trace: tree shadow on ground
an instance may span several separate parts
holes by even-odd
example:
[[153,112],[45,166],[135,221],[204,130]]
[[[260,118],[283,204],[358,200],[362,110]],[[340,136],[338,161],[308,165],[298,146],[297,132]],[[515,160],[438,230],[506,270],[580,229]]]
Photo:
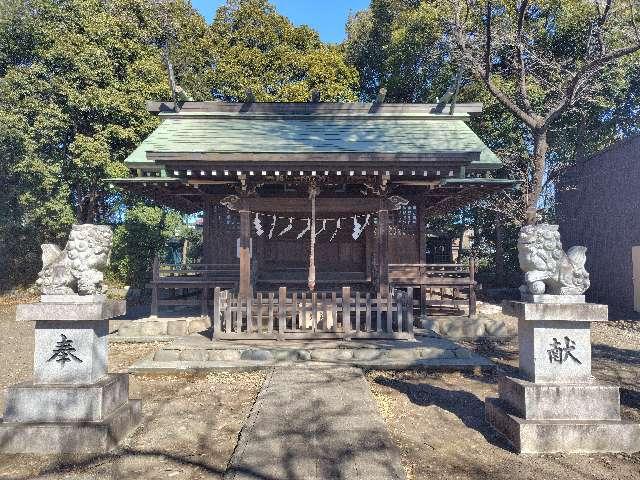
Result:
[[[220,452],[217,438],[208,434],[213,431],[224,432],[222,428],[215,429],[216,422],[227,426],[230,420],[214,413],[197,421],[207,426],[194,425],[193,429],[200,432],[193,435],[193,441],[172,440],[181,436],[179,426],[189,420],[201,399],[196,397],[186,406],[174,406],[169,397],[189,396],[194,388],[191,379],[198,380],[200,376],[184,376],[184,382],[172,386],[170,379],[154,389],[155,398],[145,399],[151,409],[142,415],[141,423],[137,424],[122,440],[119,425],[107,431],[109,445],[117,445],[120,438],[122,443],[109,452],[101,453],[71,453],[42,455],[32,454],[0,454],[0,467],[11,463],[21,472],[8,475],[0,470],[0,478],[8,480],[24,480],[34,478],[111,478],[116,479],[141,478],[163,478],[162,472],[172,468],[186,471],[179,478],[201,478],[222,479],[226,471],[223,466],[228,462],[228,457],[211,455],[207,459],[201,457],[212,451]],[[73,451],[79,446],[77,434],[58,439],[63,444],[61,450]],[[276,480],[272,477],[249,469],[247,475],[257,480]],[[173,438],[165,449],[167,438],[157,434],[168,430]],[[12,439],[7,435],[0,443],[0,451],[5,443],[10,444]],[[156,421],[167,417],[171,420],[171,414],[180,416],[172,421]],[[228,407],[226,411],[233,411],[235,407]],[[36,468],[30,467],[30,463],[36,463]],[[32,468],[31,472],[23,473]]]
[[640,366],[640,350],[624,349],[618,348],[603,344],[592,344],[592,359],[597,359],[612,360],[618,363],[631,365]]
[[255,407],[245,425],[228,471],[243,479],[252,478],[246,471],[253,470],[262,475],[292,480],[315,479],[337,479],[352,478],[356,471],[360,478],[374,478],[397,479],[403,477],[397,452],[373,403],[365,401],[371,393],[359,370],[348,368],[317,368],[311,374],[304,370],[275,372],[265,383]]
[[[82,472],[82,471],[90,468],[97,467],[105,463],[110,462],[114,463],[113,468],[117,470],[119,461],[129,458],[138,458],[143,457],[167,460],[176,465],[195,467],[200,469],[207,473],[218,475],[221,479],[225,471],[203,462],[194,460],[185,456],[176,455],[170,452],[161,450],[143,450],[131,448],[121,448],[110,452],[102,454],[83,455],[79,458],[71,458],[71,455],[64,455],[56,456],[60,460],[55,460],[47,467],[38,472],[37,477],[46,477],[52,475],[63,475]],[[33,474],[24,476],[4,477],[7,480],[25,480],[34,478]],[[261,476],[256,473],[255,478],[258,480],[275,480],[268,477]],[[130,478],[128,472],[122,472],[121,476],[116,476],[111,478]]]
[[488,443],[510,451],[514,451],[510,444],[496,433],[485,419],[485,403],[475,395],[464,390],[451,390],[424,383],[415,383],[388,377],[379,376],[373,379],[378,384],[392,388],[406,395],[412,403],[423,407],[435,406],[453,414],[461,420],[466,427],[473,429],[480,433]]

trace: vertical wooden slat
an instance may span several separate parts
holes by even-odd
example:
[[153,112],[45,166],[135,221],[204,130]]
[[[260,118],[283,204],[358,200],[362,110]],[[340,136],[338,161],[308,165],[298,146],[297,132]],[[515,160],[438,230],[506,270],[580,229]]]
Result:
[[216,339],[220,333],[221,323],[221,317],[220,319],[221,312],[221,308],[220,301],[221,303],[220,292],[220,288],[215,286],[214,293],[213,318],[213,339]]
[[403,305],[405,299],[403,293],[398,292],[395,297],[396,301],[397,332],[402,334],[403,328],[402,324],[404,319],[404,310]]
[[312,316],[312,331],[315,333],[317,330],[317,319],[318,321],[317,314],[318,314],[317,293],[313,291],[311,301],[312,302],[311,306]]
[[328,331],[328,326],[327,305],[327,292],[323,292],[322,295],[321,308],[322,314],[324,321],[322,330],[324,331]]
[[333,319],[333,324],[331,329],[333,332],[337,332],[338,314],[338,308],[337,295],[335,291],[331,291],[331,308]]
[[412,337],[414,336],[413,313],[414,300],[413,289],[412,287],[408,287],[407,292],[408,297],[407,300],[406,323],[407,321],[407,331]]
[[351,291],[350,287],[343,287],[342,290],[343,312],[343,329],[346,339],[351,335]]
[[476,317],[476,302],[475,279],[475,257],[471,256],[470,260],[469,269],[469,317]]
[[371,301],[371,296],[369,292],[367,292],[366,297],[366,314],[365,312],[366,317],[365,324],[366,332],[371,332],[372,330],[371,319],[371,310],[372,306]]
[[278,300],[279,304],[278,309],[278,330],[279,334],[278,339],[280,340],[284,340],[284,337],[286,325],[286,303],[287,291],[286,287],[280,287],[279,290]]
[[264,329],[262,316],[263,310],[263,297],[261,292],[257,294],[257,317],[256,321],[257,327],[257,331],[259,334],[263,333]]
[[292,330],[297,332],[298,328],[297,324],[298,320],[298,307],[297,292],[294,291],[292,294],[291,313],[292,321],[291,326],[292,324]]
[[246,300],[247,297],[238,296],[237,308],[236,313],[236,334],[240,334],[242,332],[243,310],[243,304]]
[[392,325],[393,317],[393,296],[388,293],[387,292],[386,299],[386,312],[387,310],[386,318],[386,329],[387,333],[392,333],[393,329]]
[[159,295],[159,291],[158,283],[160,275],[159,268],[160,270],[160,264],[159,259],[156,255],[153,262],[152,273],[152,291],[151,314],[152,317],[157,317],[159,309],[158,306]]
[[253,297],[252,295],[246,298],[246,316],[247,320],[246,322],[247,328],[246,333],[249,334],[253,333],[253,326],[252,311]]
[[230,293],[228,293],[226,301],[224,316],[225,314],[225,332],[227,333],[231,333],[231,325],[232,321],[231,316],[231,307],[233,300],[233,295]]
[[361,324],[360,320],[361,310],[361,303],[360,292],[358,291],[355,296],[355,327],[356,335],[359,335],[361,332]]
[[274,316],[274,294],[273,292],[269,292],[268,297],[268,318],[267,329],[270,334],[273,332]]
[[308,328],[307,325],[307,297],[306,292],[302,292],[301,297],[301,307],[300,311],[301,321],[300,319],[301,324],[301,328],[305,330]]
[[376,324],[376,331],[379,333],[383,332],[382,331],[382,325],[383,309],[382,300],[383,300],[380,294],[380,292],[379,291],[376,297],[376,308],[377,312],[376,319],[377,319]]

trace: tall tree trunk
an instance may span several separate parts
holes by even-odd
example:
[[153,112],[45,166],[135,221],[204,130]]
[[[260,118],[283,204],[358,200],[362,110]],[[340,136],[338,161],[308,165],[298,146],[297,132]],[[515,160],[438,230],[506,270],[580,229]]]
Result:
[[500,213],[496,213],[494,221],[495,239],[495,277],[496,285],[502,287],[505,283],[504,242],[504,238],[501,215]]
[[534,148],[532,158],[532,187],[526,202],[526,215],[525,224],[530,225],[535,224],[537,220],[537,208],[542,192],[544,181],[546,162],[546,154],[548,149],[547,130],[546,129],[534,130],[533,135]]

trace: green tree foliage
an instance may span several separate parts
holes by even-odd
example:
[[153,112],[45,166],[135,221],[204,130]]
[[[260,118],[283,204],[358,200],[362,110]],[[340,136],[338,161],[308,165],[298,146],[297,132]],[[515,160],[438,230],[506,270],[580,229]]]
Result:
[[[311,89],[318,89],[323,100],[351,100],[356,97],[357,71],[346,64],[342,48],[323,44],[316,33],[307,27],[295,27],[264,0],[232,0],[220,10],[211,26],[185,0],[0,0],[0,221],[0,287],[31,281],[40,267],[40,243],[48,242],[63,243],[73,222],[108,223],[123,211],[123,195],[110,189],[102,179],[129,175],[122,161],[157,125],[158,120],[145,111],[145,100],[171,100],[166,66],[163,61],[162,46],[167,43],[177,82],[194,100],[243,100],[245,88],[252,88],[258,100],[308,100]],[[140,201],[125,194],[126,203]]]
[[209,72],[213,98],[231,101],[243,101],[246,97],[246,90],[251,89],[257,101],[309,101],[311,90],[318,90],[322,101],[355,101],[358,81],[357,71],[345,62],[344,53],[341,47],[323,44],[315,31],[306,26],[295,27],[287,18],[277,13],[272,5],[266,0],[229,0],[226,5],[219,9],[211,27],[213,49],[211,61],[214,68]]
[[112,199],[101,180],[106,177],[128,175],[121,162],[138,141],[154,127],[156,121],[144,112],[144,99],[151,97],[162,97],[168,94],[162,65],[153,43],[154,32],[147,23],[153,12],[144,2],[132,0],[101,1],[97,0],[4,0],[0,28],[0,155],[4,205],[10,205],[11,209],[2,209],[0,255],[5,260],[6,276],[11,282],[30,279],[39,267],[39,244],[44,241],[63,242],[73,221],[102,221],[109,216]]
[[142,204],[138,204],[127,210],[122,224],[116,227],[114,234],[111,270],[112,277],[125,284],[142,288],[149,279],[149,273],[155,256],[162,252],[167,242],[170,238],[183,236],[184,227],[181,216],[177,213],[167,209]]
[[449,60],[449,51],[444,32],[444,11],[437,3],[418,0],[372,0],[369,8],[354,14],[348,20],[345,46],[348,60],[357,67],[360,74],[362,97],[373,100],[382,86],[387,89],[387,102],[431,102],[444,93],[449,85],[455,67]]
[[[521,180],[522,188],[485,199],[475,207],[449,216],[445,221],[475,231],[478,250],[487,269],[496,269],[495,252],[503,252],[506,273],[516,267],[515,244],[518,230],[531,204],[547,207],[541,211],[545,218],[553,219],[554,184],[566,168],[624,136],[638,132],[639,56],[619,48],[633,50],[637,35],[633,28],[633,18],[640,10],[631,10],[625,2],[593,2],[584,0],[525,2],[482,1],[478,2],[411,0],[372,0],[369,8],[352,16],[347,25],[347,57],[359,69],[363,96],[371,100],[381,87],[387,87],[387,101],[434,101],[452,85],[459,64],[464,67],[459,101],[481,101],[484,105],[483,114],[472,120],[472,129],[499,155],[505,166],[497,175]],[[532,115],[543,115],[546,109],[560,108],[559,114],[546,128],[548,151],[542,171],[534,163],[535,130],[487,86],[487,79],[473,71],[478,66],[482,69],[488,57],[490,66],[490,82],[522,109],[529,109]],[[580,74],[575,96],[566,98],[567,79],[586,66],[588,75]],[[467,50],[462,56],[455,34],[466,32]],[[547,194],[539,204],[535,198],[535,183],[538,179]],[[520,52],[523,47],[524,80],[526,99],[522,94]],[[486,52],[488,17],[491,22],[489,57]],[[602,63],[590,64],[602,57]]]
[[619,72],[630,62],[637,62],[640,49],[640,32],[637,27],[639,17],[637,0],[627,2],[579,0],[530,2],[526,0],[515,2],[496,0],[477,2],[464,2],[453,0],[445,3],[451,11],[451,28],[449,32],[455,57],[468,68],[471,75],[485,86],[486,90],[526,128],[531,144],[531,152],[525,159],[527,166],[522,198],[526,209],[525,222],[535,223],[545,185],[557,159],[551,143],[554,131],[561,127],[568,115],[588,114],[589,109],[601,103],[600,98],[612,82],[618,86],[620,78]]

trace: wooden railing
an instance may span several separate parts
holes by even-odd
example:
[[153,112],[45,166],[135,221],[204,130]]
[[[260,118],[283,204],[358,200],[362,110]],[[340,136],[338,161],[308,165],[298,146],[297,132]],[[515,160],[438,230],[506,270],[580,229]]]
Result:
[[[216,287],[236,289],[239,277],[239,263],[217,264],[161,264],[157,258],[153,262],[152,281],[148,284],[152,291],[151,306],[151,316],[157,316],[161,306],[200,306],[202,316],[208,315],[208,307],[211,291]],[[168,299],[160,299],[160,292],[163,288],[174,292],[181,290],[183,295]],[[198,291],[195,298],[190,290]]]
[[214,289],[213,324],[213,339],[257,339],[350,338],[413,338],[413,296],[412,289],[395,297],[384,297],[358,292],[352,294],[350,287],[343,287],[341,292],[303,292],[289,291],[282,286],[277,293],[258,293],[250,298],[242,298],[228,291],[223,291],[219,288]]
[[[426,306],[457,306],[468,304],[469,316],[476,316],[476,293],[477,283],[475,279],[475,261],[473,256],[468,264],[389,264],[389,280],[391,285],[396,287],[411,286],[419,286],[421,290],[421,300],[422,312],[424,315]],[[462,298],[461,292],[467,293],[467,298]],[[435,298],[438,293],[440,298]]]

